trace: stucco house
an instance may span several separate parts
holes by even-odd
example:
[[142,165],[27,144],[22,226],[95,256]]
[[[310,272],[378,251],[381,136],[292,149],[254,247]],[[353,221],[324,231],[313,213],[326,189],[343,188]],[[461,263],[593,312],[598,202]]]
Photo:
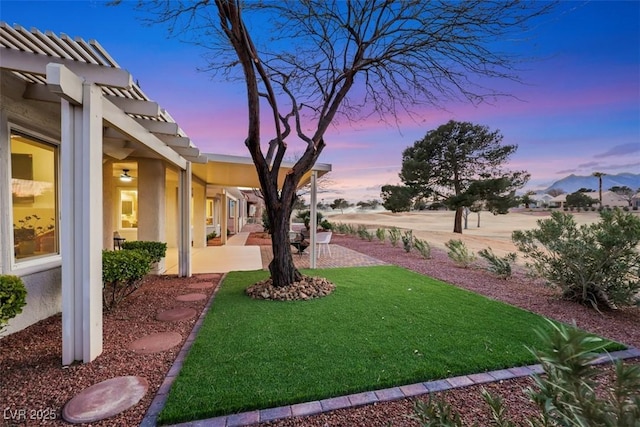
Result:
[[[624,207],[629,206],[629,202],[622,197],[610,191],[602,191],[602,206],[615,207]],[[550,207],[561,208],[565,207],[567,194],[561,194],[550,199],[549,204]],[[599,206],[599,191],[594,192],[589,192],[583,193],[586,195],[596,201],[593,206]]]
[[[206,235],[212,231],[241,229],[251,213],[250,202],[238,187],[254,188],[260,186],[250,158],[202,153],[170,114],[142,91],[131,74],[121,67],[98,42],[9,25],[1,21],[0,26],[0,212],[0,274],[20,275],[28,289],[27,305],[22,314],[11,321],[6,333],[14,332],[51,315],[62,312],[62,364],[69,364],[76,360],[90,362],[102,352],[102,249],[114,249],[114,233],[125,239],[161,241],[178,251],[178,276],[191,276],[191,247],[206,247]],[[331,170],[330,165],[318,163],[302,182],[315,182],[315,177]],[[288,170],[285,166],[281,172],[283,178]]]

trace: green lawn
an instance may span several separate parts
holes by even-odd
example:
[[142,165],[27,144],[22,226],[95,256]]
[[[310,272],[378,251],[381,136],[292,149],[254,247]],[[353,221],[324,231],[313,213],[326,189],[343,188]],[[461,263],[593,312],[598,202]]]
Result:
[[535,359],[524,346],[535,347],[540,343],[532,328],[547,326],[543,317],[484,297],[395,266],[309,270],[304,273],[326,277],[338,286],[333,294],[325,298],[303,302],[281,302],[252,300],[243,293],[247,286],[266,277],[268,273],[263,271],[231,273],[227,276],[175,382],[160,417],[160,423],[173,423],[260,408],[265,408],[453,376],[535,363]]

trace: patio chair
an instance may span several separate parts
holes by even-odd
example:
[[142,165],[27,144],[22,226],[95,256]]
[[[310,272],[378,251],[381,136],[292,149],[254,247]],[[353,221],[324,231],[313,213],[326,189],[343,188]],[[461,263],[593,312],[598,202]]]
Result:
[[329,244],[332,236],[332,232],[321,232],[316,234],[317,254],[318,259],[321,253],[326,252],[330,255],[328,256],[331,257],[331,253]]

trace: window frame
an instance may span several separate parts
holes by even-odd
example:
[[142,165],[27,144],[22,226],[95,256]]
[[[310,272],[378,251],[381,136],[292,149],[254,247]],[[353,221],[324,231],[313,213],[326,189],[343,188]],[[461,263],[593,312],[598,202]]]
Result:
[[[7,221],[3,228],[6,232],[6,239],[9,243],[3,255],[3,273],[22,276],[56,268],[62,266],[62,251],[60,238],[61,234],[60,165],[61,143],[54,138],[45,135],[32,129],[9,122],[7,126],[6,141],[6,158],[4,162],[6,173],[2,176],[3,184],[6,189],[2,198],[3,204],[8,207],[5,217]],[[13,226],[14,222],[13,211],[13,203],[11,187],[11,178],[12,174],[11,167],[11,134],[19,134],[36,142],[49,146],[53,148],[55,161],[54,170],[54,182],[56,222],[55,222],[58,252],[56,253],[22,259],[17,259],[14,255],[14,239]]]

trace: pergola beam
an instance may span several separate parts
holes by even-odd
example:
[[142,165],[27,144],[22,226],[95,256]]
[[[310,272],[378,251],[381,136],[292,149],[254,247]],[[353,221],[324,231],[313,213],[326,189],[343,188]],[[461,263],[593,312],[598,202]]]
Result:
[[97,67],[93,64],[90,64],[69,59],[33,54],[27,55],[23,52],[13,49],[0,47],[0,58],[2,58],[2,68],[9,70],[43,75],[47,74],[47,65],[51,63],[61,64],[77,75],[82,75],[87,82],[96,84],[100,86],[108,86],[123,89],[129,89],[133,84],[133,79],[130,73],[125,70],[118,68]]

